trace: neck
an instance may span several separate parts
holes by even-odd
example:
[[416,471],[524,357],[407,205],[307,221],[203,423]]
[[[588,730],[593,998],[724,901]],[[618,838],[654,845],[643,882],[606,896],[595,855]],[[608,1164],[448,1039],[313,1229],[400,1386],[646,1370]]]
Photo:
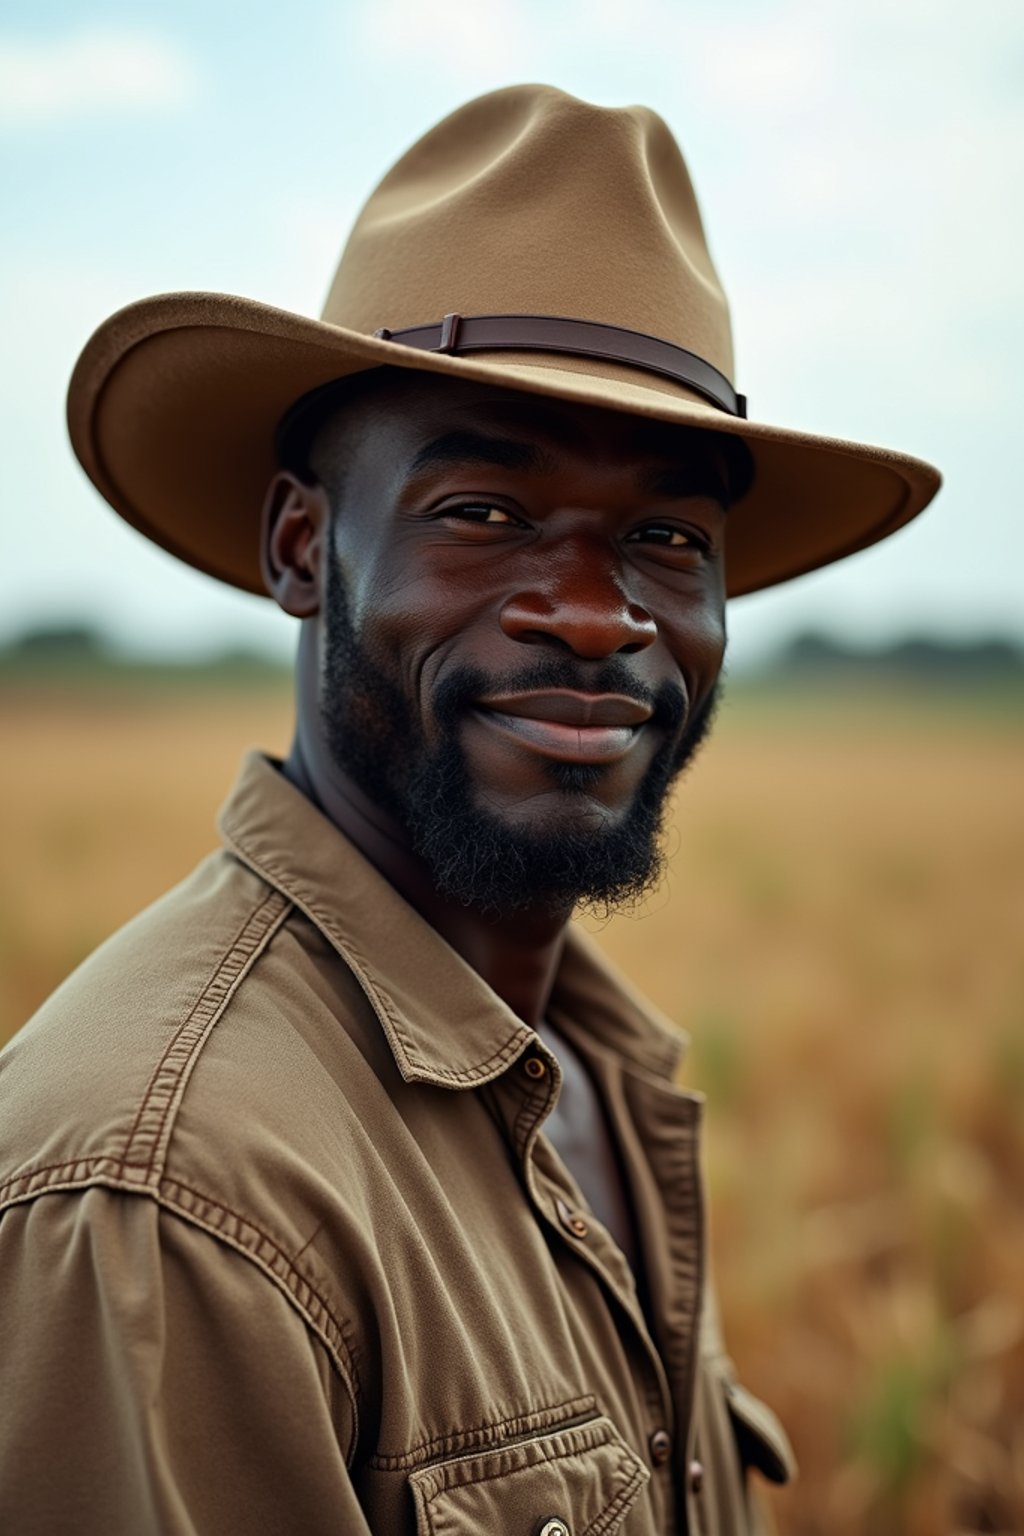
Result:
[[437,891],[423,862],[411,851],[402,828],[333,763],[323,741],[304,732],[301,723],[283,767],[287,776],[338,828],[465,961],[472,966],[518,1017],[534,1028],[543,1020],[560,958],[570,911],[554,913],[546,909],[527,909],[508,919],[499,919],[450,900]]

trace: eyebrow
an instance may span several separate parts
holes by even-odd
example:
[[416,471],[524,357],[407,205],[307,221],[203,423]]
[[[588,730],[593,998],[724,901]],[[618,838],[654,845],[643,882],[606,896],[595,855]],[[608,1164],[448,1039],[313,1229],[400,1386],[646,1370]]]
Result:
[[523,471],[543,472],[551,467],[551,460],[536,444],[500,437],[490,437],[472,430],[458,430],[444,434],[425,445],[417,455],[412,464],[413,473],[442,465],[453,464],[469,466],[478,464]]
[[697,497],[710,497],[727,507],[730,501],[727,478],[721,467],[705,457],[688,463],[656,468],[642,477],[642,488],[658,496],[683,499]]
[[[458,429],[443,434],[424,445],[413,460],[410,472],[415,475],[428,469],[448,465],[467,467],[481,465],[541,474],[553,469],[553,460],[537,443],[512,438],[492,436],[471,429]],[[707,496],[727,506],[730,500],[724,470],[710,453],[702,452],[681,463],[657,465],[639,476],[638,485],[644,492],[664,497],[682,499]]]

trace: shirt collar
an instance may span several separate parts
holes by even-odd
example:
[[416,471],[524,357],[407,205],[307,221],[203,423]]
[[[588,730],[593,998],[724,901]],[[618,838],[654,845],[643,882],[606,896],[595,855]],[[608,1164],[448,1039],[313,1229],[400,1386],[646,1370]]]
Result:
[[[300,909],[351,967],[377,1013],[403,1078],[451,1088],[476,1087],[499,1076],[537,1037],[352,844],[267,757],[253,751],[246,756],[236,785],[220,814],[219,829],[227,848]],[[554,990],[559,1009],[573,1017],[602,1043],[644,1070],[671,1078],[683,1050],[683,1039],[630,989],[583,934],[570,930]]]

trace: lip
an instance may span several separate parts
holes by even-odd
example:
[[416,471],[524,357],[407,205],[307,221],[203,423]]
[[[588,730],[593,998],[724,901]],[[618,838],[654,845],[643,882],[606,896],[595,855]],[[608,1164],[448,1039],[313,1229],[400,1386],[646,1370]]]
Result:
[[565,689],[549,689],[483,697],[478,702],[479,706],[494,712],[523,719],[547,721],[574,727],[606,726],[611,727],[639,726],[649,720],[653,712],[651,707],[627,695],[607,693],[597,694]]
[[624,758],[635,744],[652,711],[648,705],[624,695],[583,693],[570,690],[547,690],[485,697],[477,702],[477,715],[488,725],[515,739],[519,745],[556,761],[585,764],[611,764]]

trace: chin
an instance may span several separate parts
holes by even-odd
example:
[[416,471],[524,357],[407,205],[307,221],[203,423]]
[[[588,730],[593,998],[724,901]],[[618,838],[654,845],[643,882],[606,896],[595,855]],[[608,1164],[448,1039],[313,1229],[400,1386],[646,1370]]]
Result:
[[496,805],[494,799],[480,797],[476,802],[478,814],[501,827],[511,836],[534,841],[563,837],[597,837],[614,832],[629,819],[634,802],[610,804],[590,783],[582,782],[557,788],[505,807]]

